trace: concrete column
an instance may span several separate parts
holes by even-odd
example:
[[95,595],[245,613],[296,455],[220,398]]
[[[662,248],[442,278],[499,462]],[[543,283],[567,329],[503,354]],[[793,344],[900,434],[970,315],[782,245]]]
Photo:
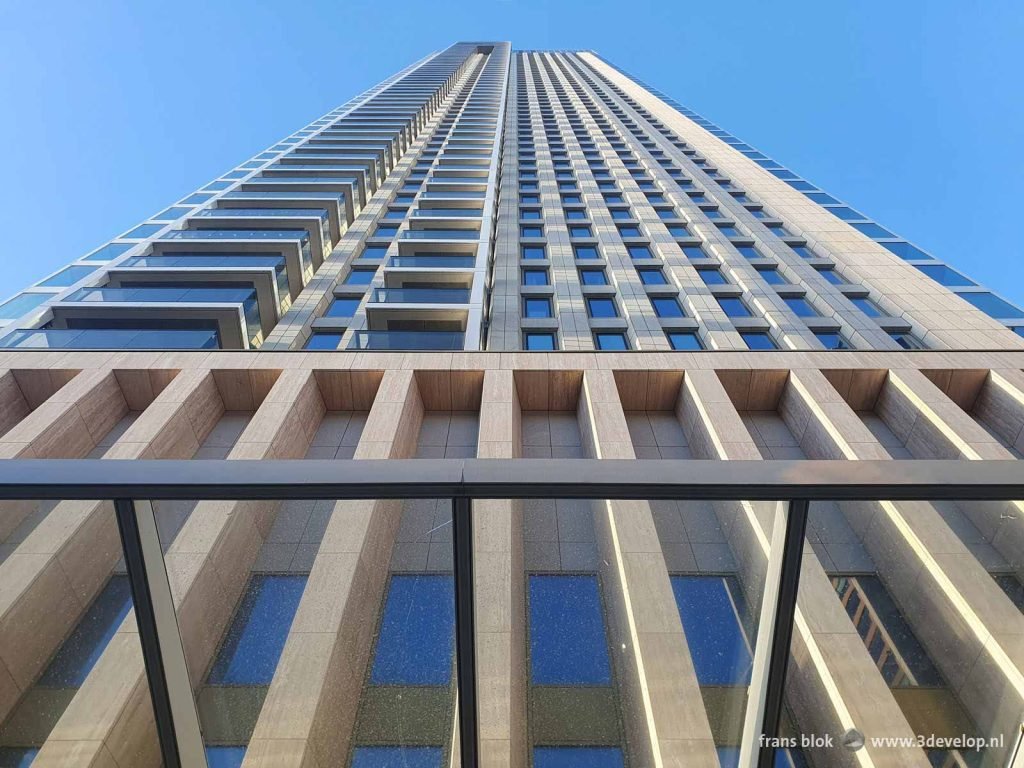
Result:
[[[473,506],[476,603],[480,768],[522,768],[528,764],[527,705],[526,615],[521,502],[509,500],[477,500]],[[520,457],[521,447],[521,410],[512,370],[487,370],[484,375],[482,402],[480,407],[478,458],[507,459]]]
[[[102,587],[122,553],[111,502],[69,500],[58,503],[1,565],[0,575],[0,722],[35,680]],[[158,394],[150,406],[118,440],[104,458],[138,458],[152,446],[161,451],[176,444],[160,437],[189,425],[189,420],[176,418],[179,408],[202,397],[202,378],[191,372],[183,374]],[[78,437],[68,439],[81,449],[94,439],[101,439],[127,406],[113,374],[103,375],[89,371],[55,395],[66,408],[54,409],[53,418],[66,417],[77,425]],[[45,455],[42,445],[52,445],[50,419],[36,420],[31,430],[24,422],[15,429],[22,439],[7,446],[22,446],[36,456]],[[85,404],[88,398],[98,398],[98,403]],[[132,397],[132,405],[142,405]]]
[[[840,505],[870,553],[888,590],[897,599],[914,631],[983,734],[1006,734],[1008,747],[1019,726],[1024,702],[1024,617],[930,502],[886,502]],[[1010,458],[1005,448],[917,370],[890,371],[876,407],[915,458]],[[793,370],[784,399],[792,431],[812,458],[858,459],[888,457],[883,448],[819,370]],[[964,512],[973,508],[991,533],[992,507],[996,514],[1007,505],[984,505],[976,503],[959,505]]]
[[[173,543],[165,558],[193,686],[203,679],[247,581],[253,563],[272,524],[277,505],[273,503],[200,501]],[[41,768],[102,765],[103,753],[109,753],[116,765],[146,766],[159,764],[155,726],[151,716],[140,646],[130,637],[135,618],[131,613],[122,625],[121,639],[109,646],[63,714],[33,765]],[[307,370],[291,370],[281,373],[228,456],[228,460],[302,456],[316,427],[305,414],[324,409],[312,373]],[[232,397],[257,404],[252,388],[232,390]],[[177,406],[175,414],[191,416],[191,409]],[[201,409],[210,404],[193,403]],[[188,434],[183,425],[176,431]]]
[[[650,506],[645,501],[608,501],[595,503],[595,524],[602,556],[601,574],[614,649],[623,649],[616,662],[630,755],[637,764],[650,766],[717,765],[715,746],[687,645]],[[636,459],[612,370],[586,370],[579,400],[578,417],[584,444],[594,458]]]
[[[401,516],[402,504],[393,500],[336,501],[280,660],[250,742],[244,762],[245,768],[303,768],[332,766],[348,754],[390,560],[390,553]],[[383,376],[355,453],[355,459],[409,458],[413,455],[424,411],[412,370],[387,370]]]
[[[787,684],[786,699],[802,732],[838,736],[854,726],[871,737],[915,738],[915,734],[844,611],[810,544],[805,545]],[[761,456],[715,371],[687,370],[677,410],[694,457],[725,460],[757,459]],[[715,506],[741,571],[740,578],[746,588],[764,579],[771,531],[764,528],[765,510],[746,501],[730,505]],[[879,747],[868,744],[856,753],[840,749],[809,750],[817,765],[925,768],[929,763],[922,750],[915,747]],[[747,600],[751,606],[759,605],[760,590]],[[759,373],[753,372],[749,386],[756,391]]]

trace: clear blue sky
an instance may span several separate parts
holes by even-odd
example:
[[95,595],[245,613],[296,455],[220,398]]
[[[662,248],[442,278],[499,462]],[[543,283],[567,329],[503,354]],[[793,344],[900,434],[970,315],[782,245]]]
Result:
[[1024,4],[1017,0],[885,0],[682,2],[543,0],[269,2],[60,1],[8,3],[0,17],[0,142],[7,154],[0,169],[1,293],[7,296],[134,224],[414,60],[459,39],[508,39],[518,48],[592,48],[894,230],[1018,302],[1024,302],[1020,176],[1024,151]]

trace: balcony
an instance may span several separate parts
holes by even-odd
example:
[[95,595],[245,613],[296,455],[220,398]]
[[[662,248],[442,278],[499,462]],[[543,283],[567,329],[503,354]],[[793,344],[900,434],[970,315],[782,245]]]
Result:
[[395,304],[468,304],[470,297],[470,290],[459,288],[426,288],[404,287],[402,288],[378,288],[374,292],[372,301],[376,303]]
[[0,339],[0,347],[7,348],[25,349],[142,350],[161,350],[216,349],[220,347],[218,334],[215,328],[205,329],[141,328],[137,329],[117,328],[91,328],[87,329],[31,329],[17,330]]
[[479,240],[481,235],[479,229],[412,229],[404,231],[400,235],[400,239],[412,241],[421,240]]
[[[240,245],[237,241],[245,241],[264,245],[266,249],[275,248],[277,243],[289,243],[292,247],[296,272],[298,276],[307,277],[313,272],[313,254],[308,232],[304,229],[191,229],[168,231],[154,242],[154,253],[178,250],[177,244],[193,242],[205,251],[212,251],[213,244],[218,244],[220,249],[227,250],[231,248],[237,249]],[[304,284],[305,280],[300,278],[299,283]]]
[[334,192],[292,191],[260,191],[241,189],[227,192],[218,199],[218,205],[222,208],[240,207],[260,208],[264,207],[287,208],[309,208],[315,205],[326,207],[331,227],[332,238],[336,240],[347,230],[347,226],[353,221],[354,215],[352,204],[345,194]]
[[472,269],[475,263],[475,257],[470,255],[421,255],[399,255],[391,258],[388,266],[396,268],[442,269]]
[[239,348],[257,347],[276,321],[276,307],[270,317],[263,317],[255,288],[226,287],[222,288],[179,286],[133,285],[120,287],[89,287],[74,291],[53,307],[53,324],[70,328],[110,320],[125,322],[144,320],[151,323],[164,319],[170,322],[182,319],[202,320],[216,323],[222,343]]
[[332,235],[328,213],[325,209],[311,208],[250,208],[229,207],[223,208],[202,209],[188,218],[187,225],[190,230],[216,230],[239,229],[250,231],[265,229],[276,231],[301,227],[309,237],[314,266],[319,266],[336,242]]
[[356,350],[462,350],[464,334],[460,332],[431,331],[357,331],[353,336],[349,349]]

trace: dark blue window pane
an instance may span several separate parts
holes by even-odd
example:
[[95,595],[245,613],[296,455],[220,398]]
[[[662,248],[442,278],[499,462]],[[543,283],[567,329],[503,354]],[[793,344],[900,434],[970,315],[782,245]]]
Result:
[[909,242],[891,242],[881,243],[881,245],[902,259],[907,260],[933,260],[934,258],[910,243]]
[[306,583],[306,576],[260,575],[251,580],[209,676],[209,684],[254,685],[269,685],[285,643],[290,626]]
[[355,313],[361,301],[361,298],[339,298],[334,300],[325,313],[325,317],[352,317]]
[[1010,304],[992,293],[979,292],[977,293],[958,293],[958,295],[982,311],[994,318],[1002,319],[1007,318],[1024,318],[1024,311]]
[[657,317],[674,318],[680,318],[686,316],[676,299],[668,297],[655,297],[650,299],[653,308]]
[[354,750],[351,768],[440,768],[442,760],[442,749],[438,747],[387,747],[358,747]]
[[533,768],[624,768],[622,750],[616,747],[535,747],[534,752]]
[[574,255],[576,259],[596,259],[600,258],[597,248],[594,246],[574,246]]
[[945,286],[975,286],[977,284],[960,273],[947,266],[940,264],[928,265],[917,265],[916,268],[934,280]]
[[556,347],[555,335],[552,333],[529,332],[524,334],[524,345],[526,350],[535,351],[553,351]]
[[524,259],[542,259],[546,258],[546,255],[544,246],[523,246],[521,249],[521,257]]
[[777,347],[767,332],[743,332],[740,334],[749,350],[768,350],[777,349]]
[[703,347],[696,333],[687,332],[667,333],[672,349],[677,351],[686,350],[701,350]]
[[716,748],[720,768],[738,768],[740,747],[733,746],[720,746]]
[[206,755],[208,768],[240,768],[245,755],[246,749],[244,746],[215,746],[211,747],[206,747]]
[[733,581],[721,577],[675,576],[670,579],[697,677],[699,685],[745,685],[749,683],[752,660],[751,650],[743,633],[738,612],[742,610],[741,596]]
[[122,622],[131,607],[131,596],[127,577],[115,576],[106,585],[72,633],[64,643],[39,680],[38,685],[47,688],[75,688],[80,687]]
[[524,269],[522,273],[522,278],[523,285],[549,285],[548,272],[543,269]]
[[617,312],[614,300],[609,298],[590,298],[586,300],[588,311],[591,317],[598,318],[612,318],[617,317]]
[[32,764],[40,750],[37,748],[0,748],[0,768],[29,768]]
[[613,333],[603,332],[594,334],[597,349],[604,351],[624,351],[629,349],[629,343],[623,333]]
[[344,281],[344,285],[369,285],[373,280],[376,273],[376,269],[366,269],[362,270],[356,269],[350,272]]
[[529,580],[529,597],[531,682],[536,685],[611,685],[611,673],[598,582],[596,576],[574,575],[530,575]]
[[451,576],[439,574],[422,575],[396,575],[392,577],[384,610],[370,682],[376,685],[445,685],[449,683],[454,642],[454,592]]
[[850,225],[856,229],[871,238],[895,238],[895,235],[877,224],[868,222],[870,223],[854,223]]
[[337,350],[342,340],[342,334],[324,333],[314,333],[309,337],[304,349],[319,350]]

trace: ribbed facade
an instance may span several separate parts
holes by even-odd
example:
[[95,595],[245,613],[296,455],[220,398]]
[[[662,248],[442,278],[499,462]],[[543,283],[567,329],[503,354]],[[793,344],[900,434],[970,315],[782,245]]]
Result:
[[[587,460],[710,462],[770,460],[795,473],[803,460],[1015,462],[1024,450],[1024,312],[591,51],[515,51],[509,42],[459,43],[417,62],[0,306],[0,460],[88,459],[113,460],[275,461],[446,460]],[[750,768],[757,764],[756,699],[786,508],[770,501],[651,500],[492,499],[473,502],[479,761],[485,768]],[[209,768],[438,768],[460,764],[450,500],[194,501],[141,502],[156,525]],[[930,501],[816,501],[810,504],[780,730],[778,768],[1005,767],[1024,714],[1024,513],[1019,502],[937,498]],[[0,768],[158,766],[159,743],[114,507],[109,501],[0,501]],[[800,741],[801,735],[838,738],[853,727],[869,739],[859,750]],[[962,735],[995,739],[981,752],[941,742]]]

